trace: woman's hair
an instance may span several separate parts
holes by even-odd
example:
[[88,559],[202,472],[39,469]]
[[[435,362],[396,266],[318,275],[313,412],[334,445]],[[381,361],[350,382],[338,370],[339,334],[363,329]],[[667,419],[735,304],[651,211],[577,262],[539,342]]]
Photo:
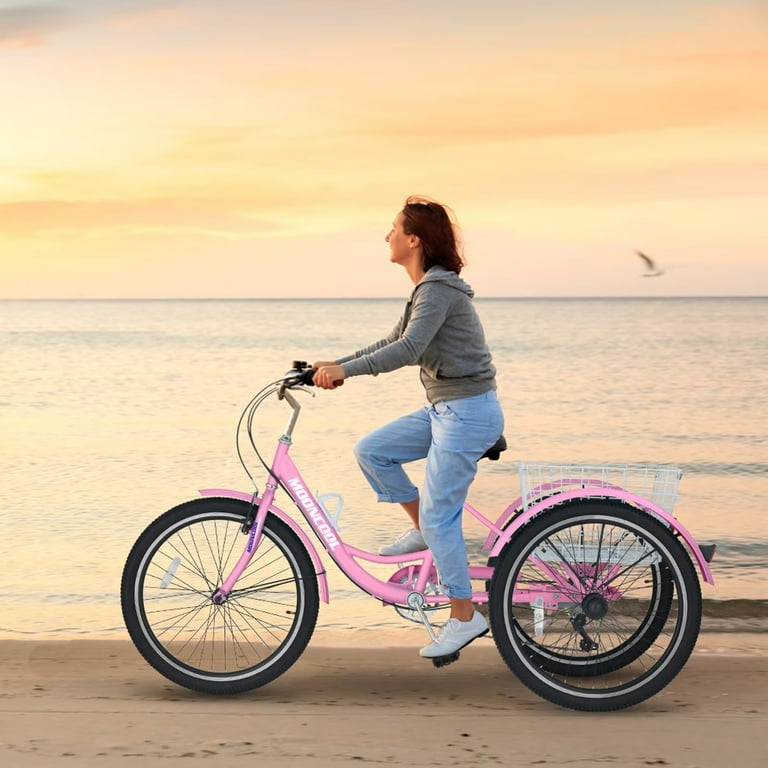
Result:
[[461,251],[461,246],[456,227],[453,222],[453,213],[445,206],[422,196],[408,196],[403,209],[403,227],[405,233],[418,236],[421,240],[423,255],[423,268],[426,272],[433,266],[438,265],[459,274],[465,263]]

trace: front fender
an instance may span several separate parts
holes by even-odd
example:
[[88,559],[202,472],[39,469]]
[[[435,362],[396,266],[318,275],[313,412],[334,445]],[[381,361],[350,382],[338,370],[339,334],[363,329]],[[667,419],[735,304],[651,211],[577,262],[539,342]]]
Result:
[[[329,603],[329,591],[326,572],[322,561],[313,542],[295,520],[286,513],[272,505],[269,511],[290,527],[304,545],[312,561],[319,584],[320,597],[325,603]],[[231,498],[250,502],[254,501],[258,504],[260,500],[257,496],[255,500],[253,494],[227,489],[199,489],[200,495],[209,497],[213,496]]]
[[532,505],[526,510],[515,517],[507,528],[499,535],[490,551],[490,557],[497,557],[515,533],[534,517],[547,509],[568,501],[592,497],[615,499],[628,502],[662,521],[681,537],[699,567],[703,580],[710,585],[714,583],[711,570],[698,544],[690,533],[676,518],[664,509],[644,498],[619,489],[595,488],[583,488],[564,492],[546,498]]

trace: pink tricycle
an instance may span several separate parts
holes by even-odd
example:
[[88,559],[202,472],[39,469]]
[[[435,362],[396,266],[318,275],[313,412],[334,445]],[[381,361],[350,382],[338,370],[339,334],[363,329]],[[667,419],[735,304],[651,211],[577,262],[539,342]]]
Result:
[[[614,710],[635,705],[662,690],[683,667],[694,648],[701,622],[701,593],[697,568],[704,582],[713,583],[710,567],[715,545],[700,546],[672,514],[681,470],[664,466],[594,465],[524,462],[518,464],[521,494],[493,521],[467,503],[464,510],[487,528],[484,563],[470,564],[474,602],[487,607],[493,639],[509,669],[535,693],[558,705],[583,710]],[[297,361],[286,375],[262,389],[245,408],[238,425],[238,454],[253,482],[241,449],[244,435],[267,474],[262,494],[218,489],[201,491],[202,496],[163,513],[144,530],[129,553],[122,576],[121,599],[125,624],[138,650],[158,672],[179,685],[207,693],[233,694],[263,686],[288,670],[306,648],[316,625],[320,600],[330,601],[325,565],[312,539],[296,519],[273,504],[277,489],[285,490],[332,561],[364,592],[397,610],[403,618],[419,621],[434,640],[433,620],[446,605],[429,550],[405,555],[384,556],[359,549],[343,540],[332,514],[311,491],[289,454],[301,407],[296,393],[311,393],[311,367]],[[258,452],[252,430],[257,409],[274,397],[290,408],[290,417],[270,464]],[[438,668],[459,659],[457,654],[432,660]],[[503,439],[485,455],[496,460],[504,449]],[[374,566],[390,575],[383,579],[370,573]]]

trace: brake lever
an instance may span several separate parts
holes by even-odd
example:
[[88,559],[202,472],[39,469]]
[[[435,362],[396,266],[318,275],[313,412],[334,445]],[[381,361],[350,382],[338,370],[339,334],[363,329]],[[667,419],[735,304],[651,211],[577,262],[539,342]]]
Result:
[[291,369],[287,372],[279,389],[278,394],[278,399],[282,400],[287,389],[296,390],[300,390],[310,393],[314,398],[315,394],[312,388],[313,387],[312,380],[315,372],[313,368],[309,367],[307,363],[302,361],[294,361]]

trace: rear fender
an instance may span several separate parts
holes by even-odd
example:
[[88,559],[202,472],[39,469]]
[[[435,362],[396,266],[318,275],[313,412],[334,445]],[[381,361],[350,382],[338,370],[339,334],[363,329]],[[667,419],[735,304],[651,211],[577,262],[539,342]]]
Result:
[[592,497],[614,499],[629,503],[661,521],[672,529],[682,539],[698,566],[704,581],[710,584],[714,583],[710,568],[700,547],[688,530],[672,515],[664,509],[646,499],[626,491],[602,488],[584,488],[555,494],[532,505],[512,519],[511,523],[497,538],[490,551],[490,557],[497,557],[515,533],[533,518],[547,509],[568,501]]
[[[286,513],[272,505],[268,511],[291,528],[304,545],[312,561],[318,581],[321,598],[325,603],[329,603],[329,591],[326,570],[314,544],[301,527]],[[198,492],[203,496],[231,498],[259,504],[260,498],[254,498],[252,494],[228,489],[202,489]]]

